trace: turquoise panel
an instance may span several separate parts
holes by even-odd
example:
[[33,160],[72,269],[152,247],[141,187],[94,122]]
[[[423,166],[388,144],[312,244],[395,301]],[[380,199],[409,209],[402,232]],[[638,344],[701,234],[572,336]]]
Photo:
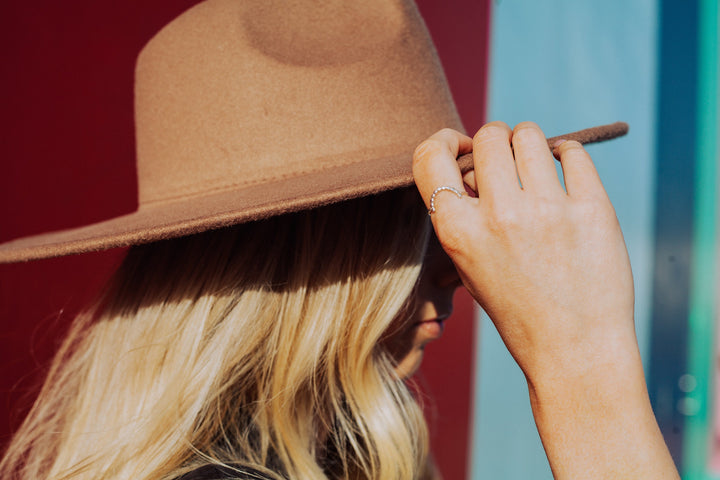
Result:
[[691,304],[689,320],[688,351],[688,373],[686,378],[690,380],[684,389],[686,396],[681,400],[682,412],[687,417],[684,435],[684,456],[682,476],[686,480],[720,480],[720,444],[718,440],[717,421],[713,425],[713,416],[718,417],[718,386],[713,384],[713,377],[717,382],[717,335],[719,278],[720,231],[718,227],[720,172],[717,165],[720,160],[720,10],[717,0],[701,0],[699,20],[699,58],[697,104],[697,167],[695,183],[695,236]]
[[[538,2],[534,0],[501,0],[494,4],[490,61],[489,120],[501,120],[512,125],[528,119],[537,122],[549,136],[618,120],[627,121],[631,127],[630,135],[623,139],[589,148],[615,207],[627,241],[636,281],[636,319],[638,336],[644,359],[648,344],[653,251],[654,139],[657,14],[657,0],[611,0],[600,2],[560,0]],[[472,467],[472,479],[552,479],[532,417],[524,378],[504,348],[489,320],[483,318],[478,340]]]

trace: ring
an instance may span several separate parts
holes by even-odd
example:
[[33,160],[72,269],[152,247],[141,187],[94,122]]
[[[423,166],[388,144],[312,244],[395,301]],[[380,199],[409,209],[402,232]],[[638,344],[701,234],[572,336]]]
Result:
[[438,193],[442,191],[450,191],[456,194],[459,199],[466,193],[458,190],[457,188],[449,186],[443,186],[436,188],[433,192],[431,196],[430,203],[430,208],[428,211],[428,215],[435,213],[435,198]]

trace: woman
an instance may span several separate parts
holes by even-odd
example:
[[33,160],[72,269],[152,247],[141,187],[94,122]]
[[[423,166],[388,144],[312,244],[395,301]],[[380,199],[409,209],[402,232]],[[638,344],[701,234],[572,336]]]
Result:
[[[0,469],[4,478],[421,478],[431,476],[426,429],[420,410],[404,382],[418,367],[425,344],[439,336],[453,291],[462,281],[491,316],[529,381],[536,420],[557,478],[578,478],[592,471],[597,477],[672,478],[675,473],[649,409],[632,329],[632,281],[620,230],[587,155],[571,141],[557,149],[566,173],[568,196],[561,190],[543,134],[534,125],[483,127],[473,141],[454,130],[441,130],[417,147],[413,173],[424,204],[408,186],[409,153],[423,138],[445,125],[461,129],[427,34],[412,4],[380,1],[357,8],[339,1],[334,10],[318,12],[311,5],[213,0],[196,6],[163,30],[140,55],[136,83],[140,209],[136,213],[81,229],[11,242],[0,247],[3,261],[37,258],[135,244],[102,298],[77,323],[56,358],[38,401],[12,442]],[[472,148],[476,172],[462,176],[455,159]],[[429,234],[428,209],[438,237],[452,264]],[[619,370],[632,381],[618,384]],[[324,29],[312,28],[324,13]]]

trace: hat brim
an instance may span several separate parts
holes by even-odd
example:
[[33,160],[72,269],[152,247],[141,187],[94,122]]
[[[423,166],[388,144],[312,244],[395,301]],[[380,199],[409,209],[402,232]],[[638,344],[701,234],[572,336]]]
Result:
[[239,189],[180,199],[170,202],[146,205],[132,213],[82,227],[21,238],[0,245],[0,264],[42,259],[129,246],[178,237],[297,211],[304,210],[412,185],[411,153],[409,152],[398,156],[354,163]]
[[[196,197],[187,197],[170,202],[149,204],[133,213],[83,227],[31,236],[0,244],[0,264],[42,259],[140,244],[182,236],[301,210],[309,209],[342,201],[413,185],[411,156],[409,152],[398,155],[350,163],[240,189],[224,191]],[[617,122],[612,124],[594,127],[547,139],[548,146],[552,149],[556,140],[574,140],[584,144],[609,140],[628,134],[628,123]],[[460,171],[464,173],[473,168],[472,154],[466,154],[457,159]]]

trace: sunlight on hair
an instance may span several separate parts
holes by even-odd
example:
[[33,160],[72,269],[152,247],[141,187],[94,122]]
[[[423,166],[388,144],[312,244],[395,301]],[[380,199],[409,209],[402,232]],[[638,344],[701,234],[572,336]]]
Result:
[[55,359],[41,394],[2,462],[3,478],[173,479],[205,463],[239,465],[290,478],[410,479],[428,475],[428,435],[421,409],[394,369],[394,361],[380,341],[393,321],[405,310],[418,278],[429,228],[425,212],[415,192],[398,191],[228,229],[132,248],[105,295],[93,309],[77,318],[75,327]]

